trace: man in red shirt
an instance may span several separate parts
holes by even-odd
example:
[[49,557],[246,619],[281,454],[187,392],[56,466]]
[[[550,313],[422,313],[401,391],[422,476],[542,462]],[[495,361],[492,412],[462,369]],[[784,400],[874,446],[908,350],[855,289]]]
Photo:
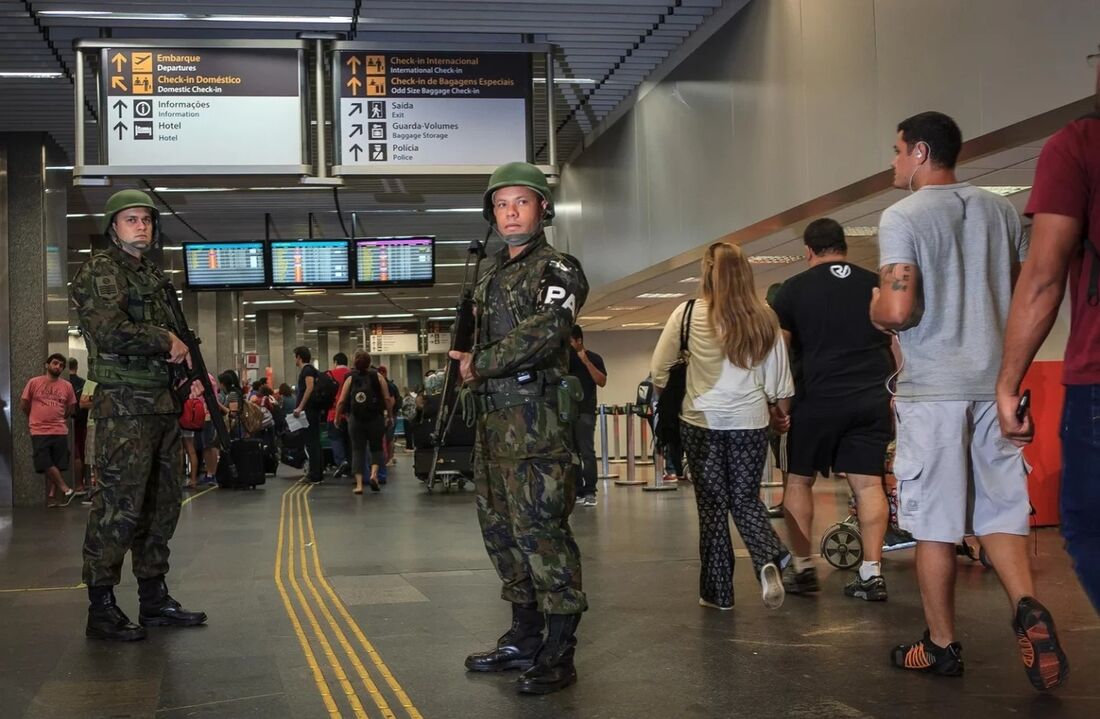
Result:
[[[327,417],[329,442],[333,455],[333,460],[337,467],[333,477],[351,476],[353,472],[350,466],[347,433],[347,426],[336,424],[336,400],[329,409]],[[338,387],[342,387],[350,371],[347,354],[340,352],[333,356],[333,368],[327,372],[336,382]]]
[[67,506],[77,493],[64,482],[61,473],[68,469],[70,458],[68,439],[69,431],[67,421],[76,408],[76,398],[72,384],[59,378],[66,367],[66,359],[63,355],[54,353],[48,357],[45,374],[32,378],[26,385],[21,396],[21,408],[28,417],[32,442],[34,467],[37,472],[45,474],[52,490],[56,488],[61,494],[60,500],[48,503],[50,507]]
[[[1067,125],[1047,142],[1040,155],[1030,199],[1025,213],[1033,218],[1030,253],[1015,288],[1005,338],[1005,348],[997,388],[998,413],[1003,436],[1020,446],[1032,441],[1034,429],[1031,417],[1016,418],[1021,381],[1036,352],[1050,331],[1064,296],[1067,276],[1070,280],[1071,327],[1064,360],[1063,379],[1066,389],[1062,428],[1063,467],[1061,489],[1062,532],[1080,580],[1096,609],[1100,611],[1100,447],[1100,69],[1096,76],[1097,111]],[[1089,56],[1089,63],[1096,67],[1100,52]]]

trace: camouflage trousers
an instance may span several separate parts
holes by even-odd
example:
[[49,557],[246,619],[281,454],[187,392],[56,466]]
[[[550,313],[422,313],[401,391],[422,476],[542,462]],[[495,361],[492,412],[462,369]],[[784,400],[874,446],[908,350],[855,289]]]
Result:
[[517,604],[536,603],[542,611],[555,614],[574,614],[586,611],[587,601],[582,589],[580,552],[567,520],[574,506],[579,465],[573,449],[569,425],[560,423],[553,408],[540,404],[525,404],[488,413],[478,418],[474,462],[474,475],[479,520],[488,554],[503,582],[502,599]]
[[176,528],[182,501],[181,480],[182,476],[181,439],[177,417],[173,415],[114,416],[96,420],[96,460],[100,471],[99,487],[94,495],[83,548],[83,582],[90,586],[118,585],[126,552],[132,552],[132,570],[137,579],[153,578],[168,573],[169,542]]

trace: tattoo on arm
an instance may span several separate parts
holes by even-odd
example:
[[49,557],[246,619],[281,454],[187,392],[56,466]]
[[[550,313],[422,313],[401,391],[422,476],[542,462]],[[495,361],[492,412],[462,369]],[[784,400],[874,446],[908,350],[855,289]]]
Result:
[[904,292],[908,290],[912,284],[914,272],[914,266],[909,264],[897,263],[883,266],[880,271],[880,278],[881,284],[885,287],[888,283],[891,290],[899,292]]

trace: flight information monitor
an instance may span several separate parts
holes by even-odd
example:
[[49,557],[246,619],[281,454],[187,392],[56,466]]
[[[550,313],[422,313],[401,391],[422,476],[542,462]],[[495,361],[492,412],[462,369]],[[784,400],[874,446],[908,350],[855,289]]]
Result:
[[434,237],[428,236],[411,237],[383,237],[355,239],[356,259],[356,285],[361,286],[394,285],[430,285],[434,283]]
[[267,287],[268,279],[264,258],[264,242],[221,242],[183,243],[186,285],[191,290],[243,289]]
[[295,286],[345,286],[351,284],[349,248],[348,239],[334,240],[312,240],[274,241],[270,243],[270,261],[272,272],[272,285],[276,287]]

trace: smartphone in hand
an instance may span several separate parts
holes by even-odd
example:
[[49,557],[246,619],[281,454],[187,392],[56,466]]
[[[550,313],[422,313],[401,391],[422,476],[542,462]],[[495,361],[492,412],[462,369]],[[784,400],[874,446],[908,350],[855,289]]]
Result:
[[1016,418],[1019,422],[1023,422],[1026,417],[1027,417],[1030,406],[1031,398],[1031,391],[1029,389],[1024,391],[1023,395],[1021,397],[1015,412]]

